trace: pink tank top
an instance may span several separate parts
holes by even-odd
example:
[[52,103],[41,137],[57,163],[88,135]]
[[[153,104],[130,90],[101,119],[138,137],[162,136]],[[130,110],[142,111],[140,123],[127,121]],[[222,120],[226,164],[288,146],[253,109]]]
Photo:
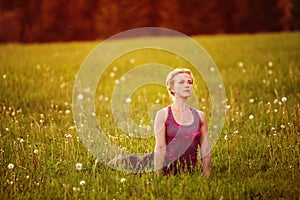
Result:
[[197,111],[191,108],[194,120],[192,124],[186,125],[181,125],[177,123],[174,117],[170,105],[168,108],[168,114],[167,119],[165,123],[166,131],[166,140],[167,148],[165,156],[165,160],[164,169],[165,174],[177,174],[180,170],[186,171],[184,170],[192,171],[198,163],[197,154],[198,156],[198,150],[200,142],[200,126],[201,120]]

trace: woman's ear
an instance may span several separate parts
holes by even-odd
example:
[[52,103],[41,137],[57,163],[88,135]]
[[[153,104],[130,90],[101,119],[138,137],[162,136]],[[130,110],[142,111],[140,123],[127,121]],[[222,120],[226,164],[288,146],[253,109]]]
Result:
[[169,89],[170,93],[174,95],[174,90],[171,88]]

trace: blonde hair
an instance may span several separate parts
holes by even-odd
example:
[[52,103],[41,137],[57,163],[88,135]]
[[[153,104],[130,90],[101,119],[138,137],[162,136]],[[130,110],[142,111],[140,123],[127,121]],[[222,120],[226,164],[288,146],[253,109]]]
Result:
[[172,85],[173,87],[174,82],[173,78],[179,74],[185,73],[190,75],[192,78],[193,81],[193,76],[190,70],[186,68],[177,68],[173,70],[167,75],[166,82],[166,84],[168,91],[170,95],[174,96],[174,94],[171,90]]

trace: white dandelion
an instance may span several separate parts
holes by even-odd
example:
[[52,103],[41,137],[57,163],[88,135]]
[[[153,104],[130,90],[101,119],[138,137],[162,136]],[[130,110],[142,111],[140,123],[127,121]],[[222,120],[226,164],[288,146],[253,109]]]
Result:
[[82,170],[83,165],[81,163],[78,163],[74,166],[77,168],[75,169],[79,171]]
[[254,103],[254,99],[252,97],[250,100],[249,98],[249,103]]
[[224,138],[226,141],[229,140],[229,138],[226,134]]
[[271,61],[269,61],[268,64],[269,67],[272,67],[273,66],[273,62]]
[[80,183],[80,185],[85,185],[86,182],[83,180],[81,180]]
[[13,169],[14,168],[14,164],[10,163],[9,165],[8,163],[8,169]]
[[282,97],[281,101],[282,99],[282,102],[286,102],[287,101],[287,97]]
[[120,181],[122,183],[123,183],[127,180],[125,178],[121,178]]
[[132,101],[130,97],[129,97],[128,98],[127,97],[125,101],[127,102],[125,103],[131,103]]
[[77,97],[78,100],[82,100],[83,99],[83,95],[81,94],[80,93]]
[[238,66],[241,67],[245,66],[244,65],[244,63],[242,62],[238,62]]
[[133,63],[131,64],[135,63],[135,59],[133,58],[131,58],[130,61],[130,63]]

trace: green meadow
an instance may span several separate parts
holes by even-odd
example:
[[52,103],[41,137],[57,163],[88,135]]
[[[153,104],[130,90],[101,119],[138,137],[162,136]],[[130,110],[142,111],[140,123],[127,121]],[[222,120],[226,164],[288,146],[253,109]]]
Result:
[[[77,134],[72,111],[72,92],[77,72],[87,56],[101,41],[39,44],[24,44],[12,43],[0,45],[0,185],[1,199],[219,199],[299,199],[300,191],[300,32],[290,33],[264,33],[258,34],[198,36],[192,37],[203,46],[216,64],[223,79],[227,97],[226,106],[226,119],[222,132],[213,149],[212,168],[210,178],[203,177],[199,170],[192,174],[182,174],[175,176],[156,176],[153,172],[138,174],[128,173],[115,170],[100,162],[85,147]],[[144,63],[152,62],[152,58],[171,67],[190,67],[189,63],[173,55],[147,50],[125,55],[118,59],[108,67],[99,83],[95,104],[99,124],[112,143],[130,151],[145,152],[153,151],[155,143],[154,137],[144,138],[128,137],[128,133],[117,129],[111,111],[111,93],[125,72]],[[142,125],[152,124],[148,111],[155,105],[167,106],[171,101],[165,88],[157,85],[147,85],[135,90],[128,104],[129,114],[133,121]],[[196,76],[194,90],[201,110],[206,113],[209,121],[211,104],[206,86],[200,76]]]

